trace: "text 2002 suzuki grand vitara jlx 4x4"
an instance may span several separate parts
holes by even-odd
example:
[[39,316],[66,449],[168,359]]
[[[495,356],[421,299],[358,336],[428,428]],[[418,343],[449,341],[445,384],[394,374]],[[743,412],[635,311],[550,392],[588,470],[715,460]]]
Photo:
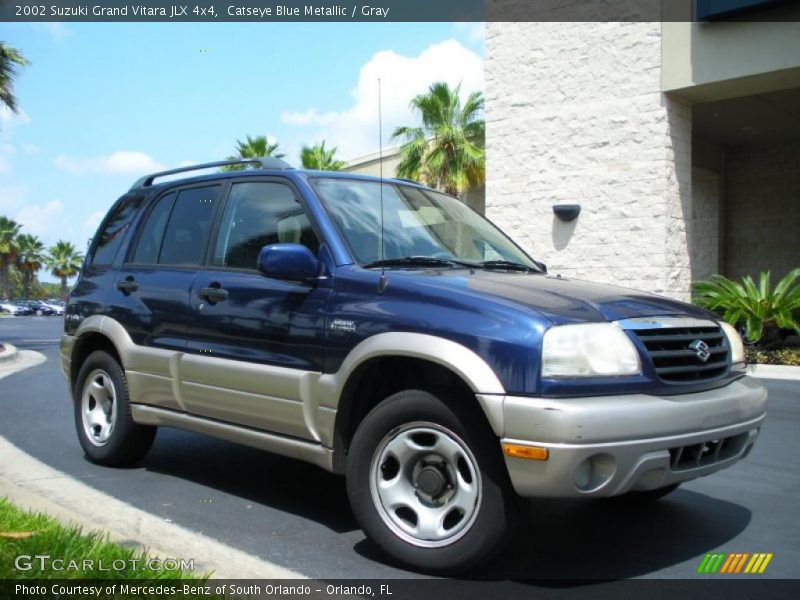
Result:
[[765,417],[766,390],[745,374],[743,344],[737,332],[712,314],[683,303],[627,289],[552,277],[492,224],[454,198],[413,183],[336,173],[296,171],[277,159],[257,159],[257,168],[154,183],[165,172],[140,179],[111,209],[95,237],[69,302],[60,357],[73,395],[78,436],[86,455],[99,464],[116,465],[141,459],[152,445],[157,425],[184,428],[298,458],[345,475],[353,512],[370,539],[403,564],[427,570],[450,571],[475,565],[499,547],[529,497],[662,496],[684,482],[730,466],[749,453]]

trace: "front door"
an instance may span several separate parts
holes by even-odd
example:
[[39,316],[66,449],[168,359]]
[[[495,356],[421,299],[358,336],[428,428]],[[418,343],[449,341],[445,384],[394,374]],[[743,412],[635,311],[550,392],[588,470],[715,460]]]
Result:
[[297,192],[283,179],[243,180],[232,185],[223,210],[209,265],[194,278],[189,300],[191,313],[187,350],[181,365],[183,399],[188,409],[193,413],[264,430],[306,438],[313,437],[304,418],[302,380],[322,372],[325,310],[330,292],[329,281],[324,279],[311,283],[286,282],[266,277],[255,268],[262,246],[277,243],[302,243],[317,255],[320,244]]

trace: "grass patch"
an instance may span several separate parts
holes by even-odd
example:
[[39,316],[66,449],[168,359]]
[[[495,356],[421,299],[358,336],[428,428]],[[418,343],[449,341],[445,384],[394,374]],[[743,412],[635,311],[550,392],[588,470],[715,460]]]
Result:
[[[139,579],[156,580],[206,580],[208,575],[198,576],[191,572],[180,570],[180,558],[191,561],[191,557],[179,557],[175,567],[167,560],[155,559],[140,550],[125,547],[110,541],[107,534],[93,532],[85,534],[78,527],[65,527],[53,518],[42,514],[23,511],[0,497],[0,579],[92,579],[115,580]],[[19,556],[32,557],[23,559],[21,564],[16,565]],[[43,555],[51,557],[43,561],[34,557]]]

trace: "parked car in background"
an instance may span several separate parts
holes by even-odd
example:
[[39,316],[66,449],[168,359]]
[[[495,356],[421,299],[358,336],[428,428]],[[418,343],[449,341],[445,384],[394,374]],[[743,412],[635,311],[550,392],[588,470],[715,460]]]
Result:
[[54,302],[49,300],[37,300],[33,301],[44,307],[52,311],[52,314],[57,315],[65,315],[65,303],[58,301]]
[[14,316],[24,316],[33,314],[34,312],[31,308],[25,305],[17,304],[13,302],[5,302],[0,304],[0,308],[4,313],[8,313]]
[[[52,316],[58,313],[57,312],[56,309],[40,300],[23,300],[20,304],[26,305],[32,310],[35,315],[40,316]],[[63,315],[63,308],[61,313]]]

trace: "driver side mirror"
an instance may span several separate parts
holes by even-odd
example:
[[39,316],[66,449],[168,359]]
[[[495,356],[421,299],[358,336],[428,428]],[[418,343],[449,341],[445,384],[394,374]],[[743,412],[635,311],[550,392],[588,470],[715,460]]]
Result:
[[265,246],[261,249],[257,262],[257,269],[264,275],[275,279],[293,281],[306,281],[314,279],[318,276],[320,265],[316,257],[305,245],[293,243],[279,243]]

